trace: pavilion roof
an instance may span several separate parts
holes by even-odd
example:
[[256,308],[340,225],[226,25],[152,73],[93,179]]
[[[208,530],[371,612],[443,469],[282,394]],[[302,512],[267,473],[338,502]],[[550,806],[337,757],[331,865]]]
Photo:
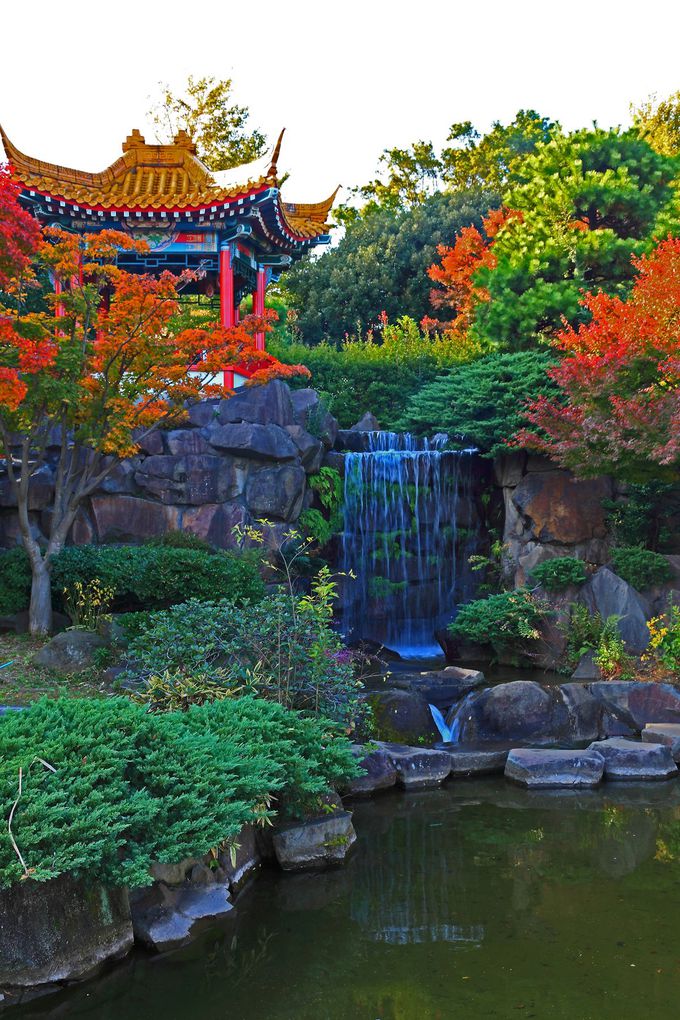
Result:
[[[279,187],[277,164],[283,135],[282,131],[273,150],[254,162],[212,174],[196,154],[196,146],[186,132],[179,131],[170,145],[149,145],[138,130],[134,129],[123,144],[123,155],[103,171],[96,173],[85,172],[46,162],[26,155],[13,144],[0,125],[0,134],[8,161],[25,189],[82,207],[104,210],[185,211],[227,204],[251,193]],[[337,190],[327,200],[313,204],[279,203],[287,227],[299,237],[309,239],[325,234],[328,229],[327,219]]]

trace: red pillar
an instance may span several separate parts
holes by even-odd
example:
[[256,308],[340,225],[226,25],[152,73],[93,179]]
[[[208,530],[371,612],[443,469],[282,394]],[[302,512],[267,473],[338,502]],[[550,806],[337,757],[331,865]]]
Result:
[[[232,328],[235,324],[234,295],[234,280],[230,245],[225,245],[220,249],[219,264],[220,319],[221,325],[226,328]],[[233,389],[234,381],[234,369],[225,369],[223,375],[223,386]]]
[[[57,297],[62,293],[63,289],[61,279],[55,275],[54,280],[54,292]],[[63,317],[65,313],[65,309],[63,304],[61,301],[57,301],[55,305],[55,316],[59,318]]]
[[[258,316],[264,316],[265,310],[266,274],[266,269],[259,266],[257,274],[257,283],[256,290],[253,295],[253,313]],[[265,350],[265,336],[264,332],[258,332],[255,337],[256,341],[256,348],[259,350]]]

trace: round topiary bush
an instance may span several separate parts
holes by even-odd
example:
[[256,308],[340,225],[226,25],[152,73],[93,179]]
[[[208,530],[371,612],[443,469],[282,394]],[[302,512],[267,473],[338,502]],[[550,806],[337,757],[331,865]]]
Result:
[[548,592],[562,592],[573,586],[581,586],[587,579],[587,571],[584,562],[572,557],[561,557],[542,562],[532,569],[530,576]]
[[672,573],[669,563],[663,555],[638,546],[622,547],[613,549],[611,563],[616,574],[639,591],[659,584],[663,584],[671,579]]

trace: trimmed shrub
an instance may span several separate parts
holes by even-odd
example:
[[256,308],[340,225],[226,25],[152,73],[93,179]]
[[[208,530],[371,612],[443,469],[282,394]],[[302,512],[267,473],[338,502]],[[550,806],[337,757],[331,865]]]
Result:
[[31,571],[28,558],[22,547],[17,547],[7,551],[0,552],[0,615],[10,615],[27,609],[30,601],[31,581]]
[[573,586],[581,586],[587,579],[587,573],[585,565],[581,560],[570,557],[561,557],[542,562],[532,569],[531,574],[534,580],[549,592],[562,592]]
[[635,588],[640,591],[658,584],[662,584],[671,579],[672,573],[669,563],[662,555],[637,546],[615,548],[612,552],[611,564],[614,570],[620,577]]
[[492,595],[460,607],[456,618],[449,626],[449,631],[452,635],[478,644],[490,646],[497,652],[503,652],[539,638],[538,626],[548,613],[550,607],[524,588]]
[[[106,700],[84,699],[42,700],[21,713],[9,713],[0,718],[0,797],[3,818],[7,819],[18,797],[10,830],[32,880],[44,881],[65,873],[110,885],[142,886],[150,882],[149,866],[152,861],[171,863],[190,856],[199,856],[234,839],[244,824],[271,816],[271,797],[285,798],[286,806],[299,812],[316,805],[329,787],[358,773],[349,744],[325,718],[307,719],[276,704],[247,697],[191,707],[187,712],[155,714],[121,696]],[[9,838],[0,841],[0,884],[7,886],[27,877]],[[18,792],[20,769],[22,778],[21,797]]]

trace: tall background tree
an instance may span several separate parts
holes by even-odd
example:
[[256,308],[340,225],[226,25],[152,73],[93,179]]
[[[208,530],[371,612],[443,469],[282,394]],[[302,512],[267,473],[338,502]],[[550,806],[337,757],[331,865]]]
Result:
[[147,113],[155,127],[158,142],[169,143],[181,128],[196,142],[198,156],[212,171],[219,171],[250,162],[264,154],[267,144],[266,136],[259,129],[249,127],[250,112],[247,106],[238,105],[233,98],[233,82],[230,78],[219,80],[212,76],[196,77],[190,75],[183,89],[175,91],[167,84],[159,84],[160,94]]

